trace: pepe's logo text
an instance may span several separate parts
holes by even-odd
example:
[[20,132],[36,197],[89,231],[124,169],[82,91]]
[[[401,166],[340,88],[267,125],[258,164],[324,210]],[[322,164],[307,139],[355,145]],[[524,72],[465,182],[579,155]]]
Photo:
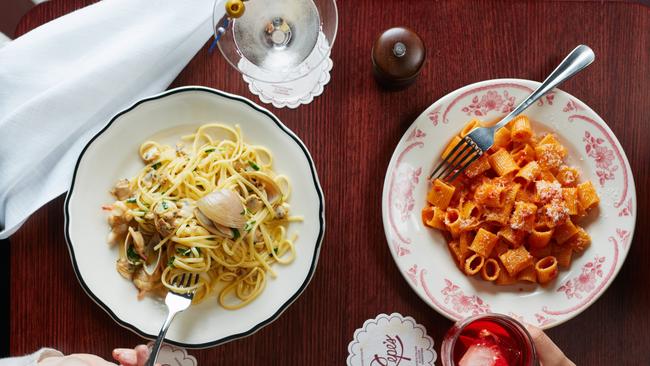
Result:
[[403,343],[400,337],[396,334],[393,338],[386,333],[385,340],[381,343],[386,347],[385,355],[381,356],[376,353],[369,366],[380,366],[399,365],[403,360],[407,361],[411,361],[411,358],[404,356],[404,348]]

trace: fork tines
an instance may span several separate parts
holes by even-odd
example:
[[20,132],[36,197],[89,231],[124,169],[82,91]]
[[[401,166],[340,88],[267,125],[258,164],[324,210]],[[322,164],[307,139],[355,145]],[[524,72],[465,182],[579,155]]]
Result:
[[473,140],[468,136],[463,137],[443,159],[440,163],[434,170],[429,179],[439,179],[443,181],[451,182],[472,163],[484,153]]
[[[184,290],[189,287],[195,285],[198,281],[199,275],[195,273],[183,273],[180,277],[176,277],[173,282],[174,285]],[[195,290],[188,290],[190,291],[177,292],[178,295],[193,295]]]

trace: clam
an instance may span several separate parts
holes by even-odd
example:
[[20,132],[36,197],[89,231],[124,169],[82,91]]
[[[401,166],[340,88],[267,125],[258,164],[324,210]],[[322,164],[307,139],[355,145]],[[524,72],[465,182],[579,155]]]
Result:
[[131,227],[128,228],[129,234],[126,241],[128,242],[128,237],[130,236],[135,252],[142,258],[146,258],[145,251],[145,242],[144,238],[140,232],[135,230]]
[[182,221],[181,217],[178,215],[179,211],[177,206],[174,202],[167,200],[162,200],[153,207],[154,219],[154,224],[158,232],[165,237],[171,235],[180,225]]
[[267,199],[271,205],[273,205],[281,200],[283,196],[283,193],[278,183],[266,174],[258,172],[245,172],[241,174],[241,175],[249,180],[265,194]]
[[227,237],[232,239],[235,237],[233,229],[217,224],[211,220],[205,215],[204,215],[198,208],[194,210],[194,214],[199,224],[203,227],[209,232],[213,234]]
[[144,266],[144,271],[149,275],[153,275],[156,270],[157,269],[161,259],[162,248],[160,248],[156,251],[154,249],[156,245],[160,242],[160,237],[156,232],[151,238],[147,244],[145,251],[146,255]]
[[128,261],[128,260],[124,258],[121,258],[117,260],[116,264],[116,268],[119,274],[125,278],[131,280],[132,278],[133,273],[135,269],[135,266]]
[[274,216],[278,219],[283,219],[287,217],[289,210],[288,205],[285,203],[282,204],[277,206],[274,210]]
[[139,265],[142,263],[142,259],[141,255],[137,252],[132,234],[133,230],[132,228],[129,228],[128,232],[124,240],[124,254],[128,262],[133,265]]
[[130,183],[128,179],[122,179],[118,181],[110,192],[114,197],[118,200],[122,201],[128,198],[132,195],[132,191],[130,187]]
[[137,298],[141,299],[144,295],[144,294],[153,290],[157,288],[159,285],[158,283],[160,279],[160,273],[156,273],[152,275],[146,273],[143,268],[137,268],[134,272],[132,278],[134,284],[140,291]]
[[148,164],[154,161],[160,157],[160,151],[157,146],[153,145],[144,150],[142,153],[141,157],[143,161],[147,164]]
[[238,229],[243,227],[246,223],[245,208],[241,201],[240,197],[234,191],[227,189],[216,190],[203,197],[196,202],[199,211],[216,225],[220,225],[229,228],[234,228]]
[[245,205],[248,211],[254,214],[258,212],[263,206],[263,204],[261,200],[256,196],[251,195],[253,196],[249,196],[246,200]]
[[192,214],[196,206],[195,202],[191,199],[183,198],[183,199],[178,200],[177,205],[179,209],[179,216],[185,218],[192,216]]

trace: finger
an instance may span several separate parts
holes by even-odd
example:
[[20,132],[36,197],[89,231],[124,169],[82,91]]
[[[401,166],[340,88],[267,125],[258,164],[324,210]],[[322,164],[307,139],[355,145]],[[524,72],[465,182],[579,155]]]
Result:
[[113,350],[112,354],[113,358],[117,361],[123,366],[138,366],[138,360],[136,352],[134,349],[118,348]]
[[576,365],[568,359],[557,345],[540,329],[532,325],[526,324],[526,328],[530,334],[536,349],[538,358],[542,366],[567,366]]
[[145,345],[139,345],[135,347],[135,352],[137,356],[137,366],[145,366],[146,363],[149,357],[150,353],[149,347]]

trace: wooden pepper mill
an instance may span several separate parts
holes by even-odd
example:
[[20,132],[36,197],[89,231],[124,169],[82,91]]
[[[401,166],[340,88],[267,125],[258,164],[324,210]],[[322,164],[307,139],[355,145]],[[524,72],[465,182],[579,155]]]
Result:
[[405,27],[397,27],[386,30],[378,37],[373,46],[372,53],[373,70],[376,80],[383,86],[393,89],[405,87],[414,82],[419,74],[426,57],[426,50],[423,42],[419,36],[413,31]]

